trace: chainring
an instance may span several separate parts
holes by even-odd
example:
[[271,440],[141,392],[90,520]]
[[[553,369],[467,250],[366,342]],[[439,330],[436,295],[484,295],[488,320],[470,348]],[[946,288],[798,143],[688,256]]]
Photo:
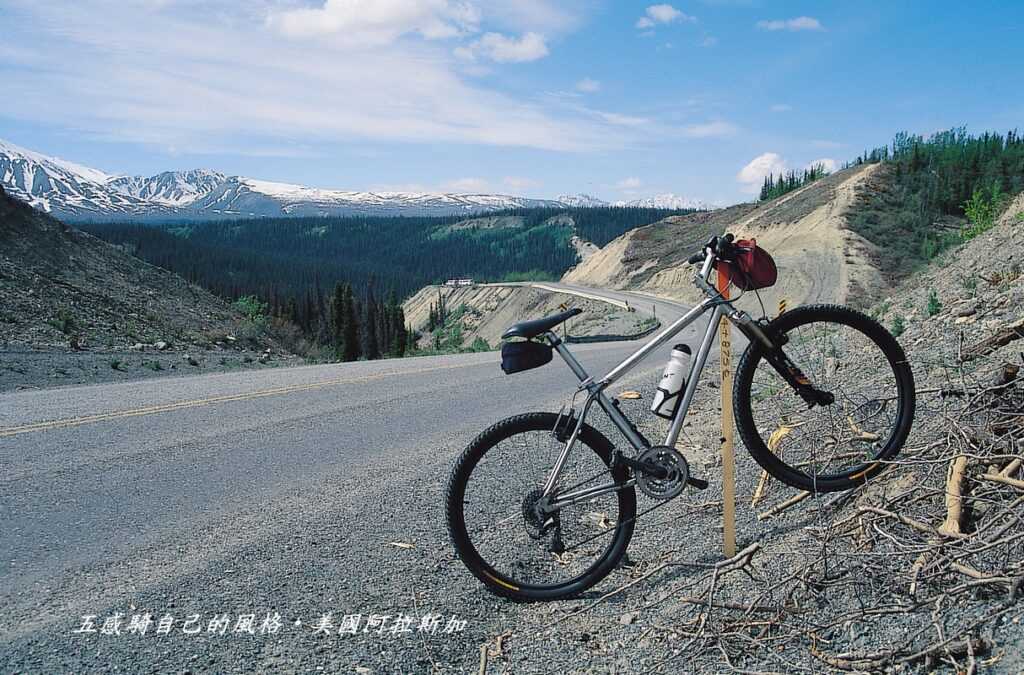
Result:
[[667,500],[678,496],[686,486],[689,479],[689,468],[688,463],[684,456],[673,448],[665,446],[656,446],[648,449],[637,458],[641,462],[652,464],[668,471],[668,477],[660,478],[638,471],[636,477],[636,485],[645,494],[652,498],[660,500]]

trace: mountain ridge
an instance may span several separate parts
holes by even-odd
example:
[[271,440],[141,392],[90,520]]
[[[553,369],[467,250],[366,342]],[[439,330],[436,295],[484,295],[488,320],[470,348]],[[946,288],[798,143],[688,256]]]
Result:
[[680,210],[710,210],[716,208],[716,206],[702,200],[689,198],[670,193],[665,193],[651,197],[628,200],[606,201],[592,195],[583,193],[572,195],[562,194],[555,200],[567,206],[582,208],[611,207],[636,208],[654,208]]
[[709,207],[706,203],[669,194],[630,201],[609,202],[587,195],[563,196],[553,201],[508,195],[385,191],[361,191],[326,189],[225,174],[211,169],[164,171],[151,176],[114,175],[59,158],[48,156],[0,139],[0,182],[10,195],[54,216],[69,221],[131,220],[141,221],[207,220],[262,217],[375,215],[438,216],[482,213],[516,208],[561,207],[644,207],[684,209]]

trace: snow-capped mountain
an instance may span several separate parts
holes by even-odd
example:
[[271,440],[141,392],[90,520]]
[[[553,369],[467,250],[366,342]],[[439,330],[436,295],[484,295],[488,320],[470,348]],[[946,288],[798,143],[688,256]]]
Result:
[[556,200],[566,206],[582,208],[595,207],[629,207],[680,210],[693,209],[706,210],[714,207],[705,202],[678,196],[670,193],[648,198],[610,202],[591,195],[581,193],[576,195],[561,195]]
[[151,177],[115,176],[54,157],[46,156],[0,140],[0,183],[11,195],[58,217],[69,220],[151,220],[212,219],[238,217],[332,216],[339,215],[435,215],[468,214],[511,208],[561,206],[559,202],[503,195],[348,191],[326,190],[227,175],[208,170],[164,172]]
[[712,208],[709,204],[700,200],[695,200],[668,193],[648,198],[615,202],[614,206],[650,208],[680,210],[691,209],[706,210]]
[[13,196],[28,202],[34,207],[64,215],[72,214],[79,215],[127,212],[137,207],[136,200],[108,187],[112,177],[100,171],[55,158],[44,156],[0,140],[0,183]]
[[511,208],[633,206],[673,209],[708,208],[707,204],[669,194],[647,199],[610,203],[590,195],[566,195],[552,201],[505,195],[328,190],[228,175],[205,169],[163,172],[151,177],[113,175],[61,159],[40,154],[0,140],[0,185],[13,196],[65,220],[184,220],[261,217],[373,215],[435,216],[480,213]]
[[556,200],[566,206],[578,208],[605,207],[612,205],[610,203],[594,196],[582,193],[574,195],[561,195]]
[[172,207],[188,205],[211,193],[227,180],[227,176],[217,172],[202,169],[176,172],[164,172],[148,178],[123,176],[109,180],[106,184],[121,193],[142,200]]

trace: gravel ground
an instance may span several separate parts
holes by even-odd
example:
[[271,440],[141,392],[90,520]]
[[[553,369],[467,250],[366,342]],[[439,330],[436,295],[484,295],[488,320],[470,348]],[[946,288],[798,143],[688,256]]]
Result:
[[[507,630],[517,631],[504,658],[520,672],[584,671],[591,665],[604,669],[632,651],[607,652],[636,633],[636,627],[618,624],[619,602],[579,624],[569,624],[549,637],[525,639],[558,613],[580,607],[586,600],[524,606],[489,595],[456,559],[444,528],[442,493],[448,468],[461,447],[441,444],[414,451],[383,475],[378,470],[352,470],[325,478],[308,489],[280,496],[271,504],[251,503],[232,515],[230,522],[215,522],[132,552],[128,558],[78,570],[52,589],[52,580],[40,580],[33,593],[40,598],[38,614],[8,616],[3,660],[5,672],[84,671],[190,671],[245,672],[259,670],[429,672],[433,665],[442,672],[475,672],[480,658],[480,645]],[[715,560],[720,542],[709,510],[706,524],[692,517],[705,512],[692,504],[714,498],[712,489],[661,508],[659,518],[672,524],[667,530],[641,519],[629,556],[640,567],[687,541],[706,543],[685,547],[688,557]],[[441,614],[444,620],[438,633],[385,634],[316,635],[315,626],[328,612],[337,626],[344,615],[362,613],[364,629],[370,614],[415,616],[417,623],[427,614]],[[179,624],[168,635],[157,635],[155,622],[146,635],[74,634],[85,614],[95,614],[98,629],[106,618],[121,614],[127,627],[130,616],[149,612],[157,619],[169,613],[179,622],[198,613],[205,629],[199,636],[182,635]],[[283,626],[274,635],[230,634],[240,614],[281,613]],[[205,633],[211,618],[231,613],[232,626],[225,635]],[[635,568],[620,571],[600,585],[591,597],[629,578]],[[626,412],[641,418],[646,401],[623,401]],[[444,634],[451,617],[467,622],[461,631]],[[548,653],[558,643],[558,655]]]
[[173,375],[177,376],[210,372],[225,372],[301,364],[302,358],[292,355],[245,349],[222,348],[156,349],[150,345],[136,349],[105,350],[91,349],[76,352],[57,347],[49,348],[7,347],[0,350],[0,392],[71,385],[129,381],[137,379]]

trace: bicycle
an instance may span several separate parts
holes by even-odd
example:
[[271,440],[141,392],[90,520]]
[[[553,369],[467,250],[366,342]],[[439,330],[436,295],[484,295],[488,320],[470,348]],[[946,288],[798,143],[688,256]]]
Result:
[[[722,318],[730,320],[749,341],[736,369],[733,402],[736,424],[746,449],[766,472],[786,485],[815,493],[849,490],[878,475],[903,446],[912,425],[915,403],[913,376],[902,347],[888,331],[865,314],[844,306],[819,304],[797,307],[772,319],[754,319],[711,285],[711,272],[724,264],[742,290],[763,288],[736,273],[750,252],[728,235],[712,237],[688,262],[701,265],[693,280],[705,298],[601,378],[590,377],[553,329],[581,311],[577,309],[511,326],[503,336],[503,370],[517,372],[545,365],[556,351],[580,382],[570,404],[557,413],[526,413],[502,420],[481,433],[456,460],[446,489],[446,518],[450,536],[461,561],[493,593],[516,600],[557,600],[577,595],[607,576],[625,554],[638,518],[681,494],[687,486],[705,489],[708,482],[690,476],[688,462],[675,447]],[[663,445],[652,445],[604,391],[641,361],[707,312],[712,313],[701,343],[692,361]],[[584,420],[596,402],[636,453],[625,453]],[[636,488],[657,503],[638,515]],[[574,397],[585,392],[586,398],[578,415]]]

